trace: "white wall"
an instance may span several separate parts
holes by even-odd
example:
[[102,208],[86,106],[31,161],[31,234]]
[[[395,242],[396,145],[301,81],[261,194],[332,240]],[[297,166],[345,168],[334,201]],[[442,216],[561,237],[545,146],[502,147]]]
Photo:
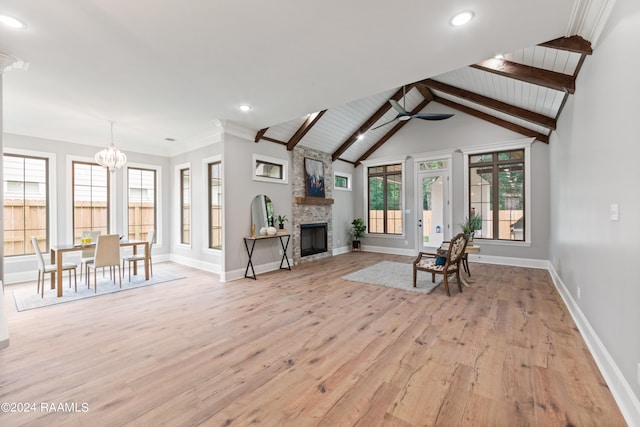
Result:
[[[461,231],[459,225],[467,214],[464,208],[464,170],[462,149],[524,139],[524,136],[436,103],[430,103],[422,112],[452,113],[456,115],[448,120],[432,122],[414,119],[406,125],[370,157],[371,160],[403,155],[416,157],[430,152],[448,152],[452,154],[451,176],[452,182],[452,193],[453,235]],[[481,256],[506,257],[525,259],[548,260],[548,251],[550,222],[549,213],[549,145],[536,141],[531,148],[531,198],[532,202],[530,220],[532,234],[530,246],[496,242],[479,242],[482,248]],[[401,237],[377,237],[367,236],[363,241],[366,246],[385,247],[396,252],[402,251],[414,253],[417,249],[416,235],[417,220],[414,202],[414,172],[413,158],[406,162],[405,187],[406,191],[405,208],[410,210],[410,214],[405,215],[406,235]],[[364,208],[363,188],[366,184],[363,178],[363,166],[358,166],[355,171],[357,191],[356,201],[356,216],[365,216]]]
[[[591,57],[587,58],[576,83],[577,90],[565,107],[555,136],[551,142],[551,234],[550,259],[561,281],[601,342],[635,395],[637,404],[640,391],[638,375],[640,359],[640,283],[636,266],[640,259],[640,191],[637,184],[640,180],[640,144],[638,140],[638,107],[640,56],[636,53],[640,37],[640,4],[635,0],[618,0],[612,15]],[[618,204],[620,211],[619,221],[610,220],[611,204]]]
[[[243,277],[248,258],[242,237],[251,235],[251,225],[250,206],[254,197],[259,194],[267,195],[272,201],[275,215],[286,215],[288,219],[292,217],[291,161],[292,155],[283,145],[263,142],[259,143],[227,133],[224,136],[224,201],[225,257],[224,274],[226,279],[231,279]],[[289,180],[288,184],[254,181],[253,176],[252,158],[254,153],[269,157],[289,161]],[[257,242],[252,260],[257,272],[265,270],[261,266],[279,264],[281,257],[279,252],[281,248],[277,238]],[[287,252],[292,263],[290,242]],[[291,220],[285,226],[290,227]],[[264,267],[269,270],[274,267]]]
[[350,250],[352,237],[352,228],[351,224],[355,217],[354,210],[354,198],[356,194],[353,188],[353,175],[355,170],[352,164],[338,160],[333,163],[333,168],[334,172],[341,172],[352,176],[351,190],[345,190],[333,188],[333,195],[334,203],[332,206],[332,222],[333,230],[332,241],[334,246],[333,251],[334,254],[344,252]]

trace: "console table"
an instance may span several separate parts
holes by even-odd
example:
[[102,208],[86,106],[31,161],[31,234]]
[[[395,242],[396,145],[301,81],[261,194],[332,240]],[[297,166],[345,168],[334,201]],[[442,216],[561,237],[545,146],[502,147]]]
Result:
[[[279,239],[283,252],[282,258],[280,264],[280,269],[284,269],[291,270],[291,268],[286,251],[290,240],[291,235],[288,233],[280,233],[273,235],[251,237],[243,237],[248,256],[248,262],[245,271],[245,278],[251,278],[256,280],[256,276],[253,264],[252,263],[252,257],[256,241],[260,240]],[[248,275],[249,268],[251,268],[252,276]],[[286,261],[287,267],[282,267]],[[251,246],[249,248],[249,242],[251,242]],[[284,239],[286,236],[286,242]]]

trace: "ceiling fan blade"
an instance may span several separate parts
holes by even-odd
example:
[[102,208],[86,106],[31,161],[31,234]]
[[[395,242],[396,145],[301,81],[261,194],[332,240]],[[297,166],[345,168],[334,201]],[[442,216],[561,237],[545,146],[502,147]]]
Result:
[[396,101],[392,99],[388,101],[389,102],[397,112],[403,115],[404,115],[408,114],[402,106]]
[[447,119],[455,115],[453,114],[448,114],[428,113],[425,113],[421,114],[415,114],[410,117],[413,118],[417,118],[425,120],[431,120],[433,121],[438,120],[442,120]]
[[372,131],[386,125],[391,123],[397,120],[399,116],[398,116],[393,119],[377,126],[375,128],[369,129]]

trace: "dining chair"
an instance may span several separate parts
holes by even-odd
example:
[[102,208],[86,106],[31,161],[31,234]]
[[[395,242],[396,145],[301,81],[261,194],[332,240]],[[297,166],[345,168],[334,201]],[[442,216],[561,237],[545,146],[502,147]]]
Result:
[[435,275],[440,274],[444,276],[443,281],[447,295],[450,296],[448,280],[448,275],[455,274],[458,283],[459,291],[462,292],[462,284],[460,276],[460,266],[464,256],[467,243],[467,239],[463,233],[459,233],[449,242],[449,247],[445,254],[420,252],[413,263],[413,287],[416,287],[417,271],[424,271],[432,274],[432,282],[435,282]]
[[[120,248],[119,235],[115,234],[111,234],[107,235],[98,235],[95,251],[95,255],[93,263],[87,264],[88,269],[86,277],[87,287],[90,288],[90,277],[89,273],[93,268],[94,276],[94,292],[97,293],[97,269],[101,267],[117,267],[120,287],[122,287],[122,282],[120,272]],[[115,273],[113,279],[115,284]]]
[[[38,239],[34,236],[32,239],[32,244],[34,248],[38,267],[37,293],[41,293],[41,297],[44,298],[45,278],[45,273],[54,274],[57,270],[57,264],[46,264],[38,243]],[[63,263],[62,267],[62,271],[69,271],[69,286],[71,286],[71,278],[70,271],[73,269],[74,273],[75,291],[77,291],[77,264],[73,263]],[[42,282],[42,290],[41,287],[41,280]]]
[[[87,249],[82,250],[81,255],[81,262],[80,267],[81,271],[81,275],[80,279],[82,280],[83,270],[85,271],[85,274],[88,274],[88,264],[93,263],[95,255],[95,246]],[[90,231],[88,233],[91,238],[94,244],[97,240],[98,236],[101,235],[101,231]]]
[[[131,264],[135,262],[137,267],[137,261],[144,261],[147,254],[137,254],[133,254],[122,258],[122,272],[124,278],[124,267],[125,261],[128,262],[128,269],[129,273],[128,278],[129,282],[131,279]],[[151,251],[154,239],[155,233],[154,229],[148,231],[147,240],[149,253],[148,255],[149,259],[149,263],[150,273],[153,277],[152,261],[151,256]]]

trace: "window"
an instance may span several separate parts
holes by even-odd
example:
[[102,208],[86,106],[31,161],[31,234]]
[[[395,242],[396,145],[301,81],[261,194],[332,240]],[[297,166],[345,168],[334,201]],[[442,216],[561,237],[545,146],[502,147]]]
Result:
[[156,170],[129,167],[127,170],[127,188],[128,198],[127,202],[128,228],[128,239],[133,240],[146,240],[148,232],[152,230],[156,231],[157,205],[157,179]]
[[31,243],[31,236],[37,237],[40,247],[45,250],[49,248],[48,229],[49,210],[48,191],[48,159],[44,158],[10,154],[5,154],[3,158],[4,176],[4,256],[11,256],[33,254],[34,250]]
[[286,184],[288,183],[288,161],[255,154],[253,154],[252,160],[253,176],[253,180],[258,181]]
[[352,183],[352,175],[347,173],[339,172],[334,172],[334,188],[338,190],[351,191]]
[[525,214],[525,149],[520,149],[474,154],[469,156],[469,210],[468,215],[480,215],[482,220],[482,228],[474,234],[476,238],[496,240],[525,241],[525,231],[527,224]]
[[209,189],[208,193],[209,211],[209,248],[218,249],[222,249],[222,185],[221,162],[208,163],[208,177]]
[[396,164],[392,165],[374,166],[368,168],[368,232],[382,234],[402,234],[402,209],[402,164]]
[[180,219],[181,217],[180,226],[180,242],[183,244],[190,244],[190,202],[191,198],[190,175],[190,168],[185,168],[180,170]]
[[72,161],[72,168],[73,232],[74,243],[79,244],[82,233],[90,231],[99,231],[103,234],[107,234],[109,230],[109,170],[97,164],[78,161]]

